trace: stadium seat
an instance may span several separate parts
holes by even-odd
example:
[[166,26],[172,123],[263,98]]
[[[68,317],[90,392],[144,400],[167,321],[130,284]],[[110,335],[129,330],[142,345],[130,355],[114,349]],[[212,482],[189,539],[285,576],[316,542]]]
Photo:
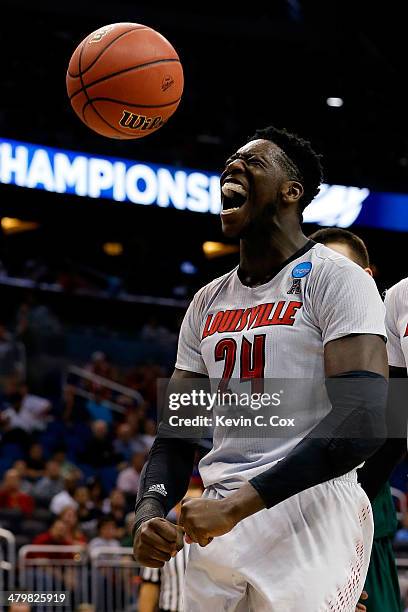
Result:
[[54,516],[48,508],[49,507],[39,507],[35,508],[32,514],[32,519],[33,519],[37,521],[41,521],[47,523],[48,527],[50,525],[52,521]]
[[32,539],[37,535],[48,530],[48,526],[47,522],[33,519],[26,519],[22,521],[18,532]]
[[23,513],[19,509],[11,508],[2,508],[0,511],[0,523],[6,521],[10,526],[10,530],[14,532],[18,530],[23,517]]

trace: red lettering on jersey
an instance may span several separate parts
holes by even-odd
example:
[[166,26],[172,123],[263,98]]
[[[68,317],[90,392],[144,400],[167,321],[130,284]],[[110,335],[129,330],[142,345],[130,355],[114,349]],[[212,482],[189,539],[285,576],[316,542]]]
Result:
[[295,317],[297,310],[301,309],[302,303],[303,302],[295,301],[291,301],[288,305],[282,318],[280,319],[279,324],[284,325],[293,325],[295,321]]
[[213,319],[211,326],[209,325],[209,321],[207,317],[206,328],[207,326],[209,327],[206,334],[207,336],[212,335],[217,331],[218,331],[219,326],[224,315],[224,311],[221,311],[217,312]]
[[[284,325],[293,326],[296,313],[303,304],[299,301],[293,301],[287,302],[282,300],[277,303],[270,303],[262,304],[244,309],[238,309],[222,311],[207,316],[202,336],[203,339],[216,333],[235,332],[273,325]],[[406,335],[408,335],[408,324],[407,326]]]
[[210,313],[207,317],[203,332],[202,337],[203,338],[208,337],[206,336],[210,335],[210,331],[209,330],[211,322],[213,318],[213,315],[211,314]]
[[256,322],[253,326],[253,328],[255,328],[270,325],[274,323],[268,318],[272,310],[275,305],[275,303],[266,303],[262,313],[263,314],[258,317]]
[[250,318],[247,329],[251,329],[251,328],[256,326],[255,324],[262,316],[264,312],[267,305],[266,304],[262,304],[252,308],[252,312],[251,313]]
[[242,316],[241,320],[237,329],[234,330],[238,332],[239,332],[243,330],[246,326],[248,318],[249,315],[252,310],[252,308],[247,308],[244,312]]
[[224,331],[230,331],[228,332],[234,331],[239,322],[244,311],[244,309],[233,310],[234,315],[230,320],[229,328]]
[[408,335],[408,324],[407,324],[404,334],[404,336],[402,337],[407,337]]
[[228,331],[230,326],[231,321],[234,317],[236,311],[232,310],[226,310],[217,331],[221,333]]

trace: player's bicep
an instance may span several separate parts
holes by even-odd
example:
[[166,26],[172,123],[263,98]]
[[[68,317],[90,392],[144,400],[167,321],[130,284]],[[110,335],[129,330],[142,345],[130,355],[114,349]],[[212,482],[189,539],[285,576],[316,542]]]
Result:
[[355,335],[350,335],[330,341],[325,345],[324,352],[324,361],[326,377],[336,376],[343,373],[354,371],[370,371],[388,378],[388,370],[386,346],[382,336],[371,334],[359,334]]

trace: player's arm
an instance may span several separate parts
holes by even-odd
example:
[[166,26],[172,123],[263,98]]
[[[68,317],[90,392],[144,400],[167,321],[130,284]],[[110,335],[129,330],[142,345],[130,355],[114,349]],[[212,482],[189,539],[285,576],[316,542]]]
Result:
[[[393,397],[401,391],[397,386],[394,390],[392,380],[391,381],[387,409],[387,422],[390,435],[381,447],[366,461],[364,465],[359,471],[359,482],[372,502],[383,486],[389,479],[396,465],[403,459],[407,452],[406,426],[408,419],[407,405],[400,401],[402,397]],[[408,377],[406,368],[390,366],[389,371],[390,379],[403,379]],[[399,437],[393,437],[393,431],[395,435],[399,435]]]
[[397,285],[386,293],[384,303],[386,310],[385,322],[388,340],[387,344],[390,384],[387,409],[387,422],[389,435],[386,441],[373,456],[369,458],[359,473],[359,481],[370,499],[373,500],[390,476],[397,463],[405,456],[407,451],[406,430],[408,419],[407,403],[402,400],[407,396],[401,390],[401,386],[396,379],[407,379],[407,374],[405,358],[401,345],[400,331],[398,326],[400,297],[401,285]]
[[[197,446],[194,442],[181,438],[161,436],[159,424],[159,431],[142,472],[135,511],[134,540],[134,553],[137,560],[143,565],[153,568],[161,567],[183,546],[183,533],[181,529],[165,519],[168,513],[184,496],[187,490],[193,467]],[[167,391],[168,395],[178,388],[178,384],[184,379],[202,377],[204,375],[176,369],[169,383]]]

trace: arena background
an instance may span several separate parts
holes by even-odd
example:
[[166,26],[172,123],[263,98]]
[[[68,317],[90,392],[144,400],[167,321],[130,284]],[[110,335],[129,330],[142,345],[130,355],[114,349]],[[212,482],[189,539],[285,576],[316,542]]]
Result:
[[[337,223],[354,231],[366,241],[380,292],[406,275],[406,245],[408,226],[408,123],[406,117],[406,28],[399,3],[378,7],[364,3],[281,0],[244,8],[226,3],[208,3],[184,7],[162,2],[30,2],[22,0],[3,0],[0,25],[1,88],[0,114],[0,158],[0,370],[2,411],[8,410],[10,393],[27,393],[50,401],[40,430],[32,429],[25,438],[13,438],[3,417],[0,479],[19,459],[18,469],[29,491],[44,470],[43,462],[62,450],[61,471],[67,460],[81,470],[75,485],[85,484],[107,513],[120,470],[132,459],[119,453],[118,426],[128,422],[139,455],[153,441],[155,417],[155,380],[172,371],[180,322],[188,302],[199,287],[237,264],[237,245],[222,238],[219,219],[204,202],[199,213],[182,200],[180,206],[143,204],[47,191],[42,183],[30,188],[16,185],[16,174],[5,170],[5,155],[23,143],[145,164],[217,175],[228,155],[259,127],[274,124],[309,138],[323,156],[326,185],[359,188],[353,215],[344,215],[351,190],[336,191]],[[135,141],[108,140],[87,129],[72,111],[65,91],[65,74],[72,51],[85,36],[103,25],[121,21],[140,22],[166,35],[178,52],[185,72],[185,94],[175,116],[156,133]],[[54,520],[47,500],[37,500],[34,515],[0,510],[0,526],[14,534],[12,543],[3,535],[0,587],[15,584],[28,589],[31,566],[20,572],[10,550],[27,545]],[[129,576],[112,577],[123,592],[121,603],[104,595],[96,602],[97,578],[90,572],[90,560],[78,556],[78,567],[86,566],[89,596],[79,598],[105,610],[135,609],[137,577],[129,564]],[[406,464],[400,465],[392,477],[399,520],[403,520],[406,507]],[[335,197],[333,189],[304,226],[306,235],[328,223],[330,207]],[[132,509],[134,494],[130,493],[117,500],[116,521],[125,537],[125,515]],[[108,431],[98,436],[94,423],[102,416]],[[101,501],[92,488],[96,478],[102,483]],[[398,550],[403,583],[405,549]],[[65,576],[61,579],[67,591],[77,585]],[[42,449],[28,450],[37,441]]]

